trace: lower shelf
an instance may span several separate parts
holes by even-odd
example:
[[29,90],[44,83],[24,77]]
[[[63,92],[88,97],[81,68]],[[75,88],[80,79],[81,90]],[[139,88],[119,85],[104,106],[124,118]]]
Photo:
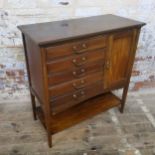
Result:
[[[82,103],[75,106],[63,112],[56,115],[51,115],[51,119],[49,120],[51,125],[50,127],[51,133],[52,134],[56,133],[67,128],[72,126],[80,122],[92,117],[113,107],[120,105],[121,103],[120,99],[111,93],[107,93],[102,95],[101,95]],[[45,126],[43,113],[41,109],[41,108],[38,107],[36,110],[38,116],[44,126]]]

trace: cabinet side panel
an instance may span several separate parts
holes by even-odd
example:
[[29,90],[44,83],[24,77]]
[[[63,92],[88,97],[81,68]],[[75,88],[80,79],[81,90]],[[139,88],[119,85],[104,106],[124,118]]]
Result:
[[136,52],[137,47],[139,38],[140,30],[140,28],[136,28],[138,29],[134,29],[133,32],[132,48],[131,49],[132,52],[130,56],[128,67],[128,76],[126,84],[123,90],[122,97],[122,99],[120,111],[121,112],[123,113],[126,100],[128,90],[131,76],[133,66]]
[[26,47],[27,51],[27,59],[28,63],[29,71],[31,82],[31,86],[30,86],[32,90],[33,92],[34,90],[35,95],[39,100],[42,104],[44,100],[43,82],[43,76],[42,65],[42,61],[40,49],[28,36],[25,36]]

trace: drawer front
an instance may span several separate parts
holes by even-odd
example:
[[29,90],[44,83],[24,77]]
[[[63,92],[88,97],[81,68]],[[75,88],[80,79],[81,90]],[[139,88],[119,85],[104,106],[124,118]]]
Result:
[[46,48],[47,54],[46,52],[47,56],[47,61],[53,60],[53,59],[61,57],[68,56],[74,54],[79,54],[84,53],[91,50],[95,49],[102,48],[106,47],[106,36],[97,36],[99,37],[95,37],[88,39],[83,39],[80,41],[71,42],[62,44],[55,46],[48,47]]
[[93,84],[98,81],[102,81],[103,77],[103,72],[98,72],[93,74],[92,74],[82,78],[75,80],[73,80],[73,81],[58,85],[57,85],[53,87],[49,88],[49,93],[51,98],[53,98],[66,94],[70,93],[74,91],[76,91],[83,88],[88,87],[88,86]]
[[49,86],[53,86],[54,85],[59,84],[70,81],[84,77],[90,74],[95,72],[99,72],[103,70],[104,63],[103,61],[99,61],[97,62],[83,66],[73,70],[63,71],[65,72],[60,72],[56,74],[49,74],[48,77],[48,82]]
[[84,88],[67,95],[57,98],[53,100],[51,100],[51,102],[52,110],[53,114],[59,113],[67,109],[72,107],[73,106],[74,106],[79,103],[92,97],[97,95],[102,94],[103,90],[103,86],[101,81],[99,82],[98,82],[94,84],[89,87]]
[[54,73],[59,72],[70,69],[74,69],[80,67],[89,63],[92,63],[99,60],[104,60],[104,58],[105,48],[103,49],[98,49],[94,51],[87,53],[78,55],[74,55],[70,57],[64,58],[58,60],[52,61],[47,63],[47,67],[48,73]]

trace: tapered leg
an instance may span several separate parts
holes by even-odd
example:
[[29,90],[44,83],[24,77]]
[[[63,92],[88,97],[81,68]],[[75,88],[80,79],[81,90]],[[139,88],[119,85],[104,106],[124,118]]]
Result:
[[36,111],[36,107],[35,96],[31,93],[30,92],[32,105],[33,113],[34,120],[37,120]]
[[129,86],[130,79],[131,75],[134,62],[134,59],[136,52],[138,40],[139,39],[140,29],[134,29],[133,36],[133,44],[131,49],[132,53],[132,55],[130,59],[130,65],[128,71],[128,77],[127,75],[128,79],[126,85],[124,88],[122,96],[122,100],[121,105],[120,112],[123,113],[126,100],[128,90]]
[[52,136],[50,132],[49,131],[47,137],[48,135],[48,144],[51,149],[52,145]]
[[124,90],[123,91],[121,103],[120,112],[123,113],[124,111],[125,104],[128,90],[129,84],[124,88]]

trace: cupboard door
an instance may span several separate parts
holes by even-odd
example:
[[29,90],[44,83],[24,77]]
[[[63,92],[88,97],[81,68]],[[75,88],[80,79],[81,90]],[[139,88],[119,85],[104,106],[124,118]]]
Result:
[[109,48],[107,52],[105,68],[105,89],[114,88],[118,88],[122,87],[125,83],[127,79],[128,74],[128,70],[130,63],[130,58],[132,55],[131,51],[132,47],[132,45],[133,31],[129,30],[131,31],[118,32],[109,36]]

